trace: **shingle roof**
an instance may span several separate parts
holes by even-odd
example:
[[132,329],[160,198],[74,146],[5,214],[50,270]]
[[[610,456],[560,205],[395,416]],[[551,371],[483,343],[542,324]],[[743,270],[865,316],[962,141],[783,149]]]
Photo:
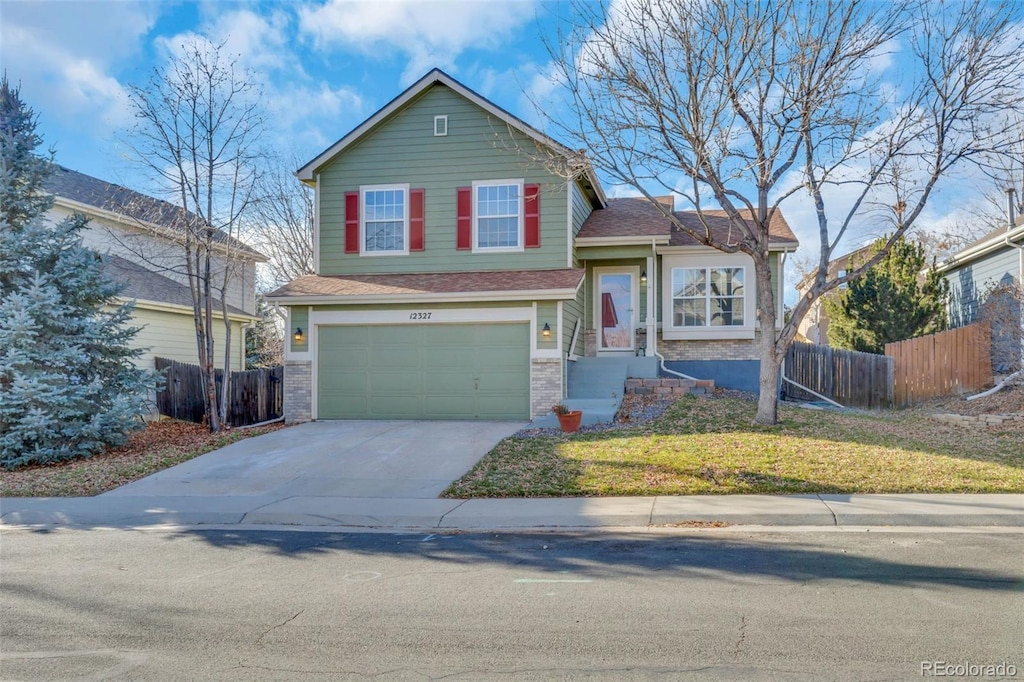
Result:
[[364,296],[408,296],[471,293],[535,292],[547,290],[575,290],[581,283],[584,273],[581,269],[403,274],[376,274],[327,276],[309,275],[301,277],[266,295],[267,299],[325,296],[355,297]]
[[[171,229],[180,230],[180,224],[188,214],[178,206],[94,177],[54,164],[53,171],[44,184],[47,191],[59,197]],[[259,260],[266,260],[266,256],[217,229],[214,236],[216,242]]]
[[[106,275],[116,281],[126,283],[126,288],[118,295],[122,298],[191,307],[192,303],[191,293],[188,287],[167,277],[121,257],[106,253],[102,258]],[[229,304],[228,309],[230,314],[253,317],[247,313]],[[220,310],[221,302],[215,298],[213,305],[216,311]]]
[[[669,237],[669,246],[690,246],[701,244],[688,234],[674,227],[668,218],[645,197],[610,199],[607,208],[595,210],[585,222],[577,237],[582,238],[619,237]],[[741,237],[723,210],[706,210],[702,212],[715,241],[737,241]],[[796,243],[797,239],[780,211],[775,211],[769,224],[769,243]],[[673,211],[674,215],[684,224],[702,232],[704,227],[695,211]],[[671,202],[671,197],[659,197],[658,200],[667,205]]]

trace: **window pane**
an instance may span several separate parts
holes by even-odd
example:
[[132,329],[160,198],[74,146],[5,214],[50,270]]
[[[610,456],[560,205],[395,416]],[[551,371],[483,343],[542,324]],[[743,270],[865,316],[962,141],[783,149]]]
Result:
[[477,187],[477,201],[476,209],[477,223],[477,248],[515,248],[519,246],[519,193],[517,185],[490,185]]
[[743,287],[744,273],[743,268],[717,268],[710,271],[711,289],[710,295],[715,296],[729,296],[742,295]]
[[739,326],[743,325],[744,313],[744,301],[742,297],[718,298],[713,297],[710,302],[711,314],[710,326]]
[[673,308],[673,325],[679,327],[705,326],[705,299],[689,299],[675,300]]
[[370,252],[383,251],[404,251],[405,192],[398,189],[366,191],[364,197],[365,212],[364,223],[364,251]]
[[701,268],[682,268],[673,270],[673,297],[705,296],[706,286],[705,270]]

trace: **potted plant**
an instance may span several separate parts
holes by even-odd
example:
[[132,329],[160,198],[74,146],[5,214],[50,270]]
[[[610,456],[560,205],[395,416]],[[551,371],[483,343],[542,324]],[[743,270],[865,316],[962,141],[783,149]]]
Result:
[[572,411],[563,403],[559,402],[551,408],[558,418],[560,425],[562,431],[566,433],[574,433],[578,431],[581,425],[582,411],[577,409]]

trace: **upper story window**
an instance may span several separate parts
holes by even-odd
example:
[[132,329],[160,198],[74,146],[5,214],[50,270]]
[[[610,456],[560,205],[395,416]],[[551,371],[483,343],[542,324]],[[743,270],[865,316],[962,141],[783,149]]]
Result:
[[478,182],[473,184],[474,208],[474,250],[523,250],[523,181],[496,181]]
[[677,268],[673,270],[673,327],[743,326],[745,321],[744,298],[745,269],[741,267],[722,268]]
[[388,187],[374,186],[361,188],[362,201],[361,222],[361,233],[363,237],[361,246],[363,254],[408,254],[409,232],[408,186]]

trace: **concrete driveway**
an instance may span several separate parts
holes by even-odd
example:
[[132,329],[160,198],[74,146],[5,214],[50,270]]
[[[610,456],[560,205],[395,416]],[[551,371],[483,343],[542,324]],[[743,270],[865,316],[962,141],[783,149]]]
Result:
[[311,496],[373,498],[436,498],[452,481],[462,476],[500,440],[526,425],[520,422],[327,421],[298,425],[235,443],[104,494],[108,496]]

